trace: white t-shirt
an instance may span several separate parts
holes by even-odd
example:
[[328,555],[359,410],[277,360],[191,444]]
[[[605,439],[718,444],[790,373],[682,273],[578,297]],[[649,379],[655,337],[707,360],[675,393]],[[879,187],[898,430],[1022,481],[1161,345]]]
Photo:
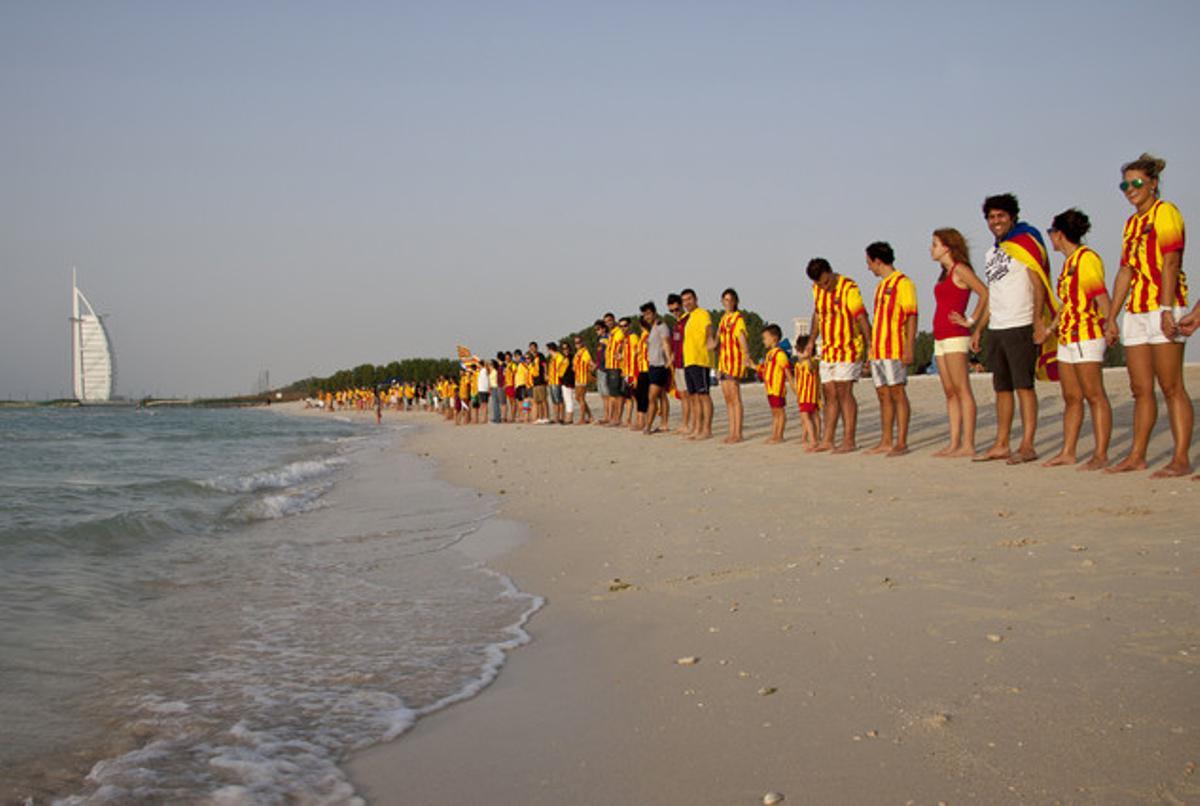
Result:
[[1034,291],[1029,271],[1026,266],[1006,253],[999,245],[993,245],[986,254],[985,273],[988,284],[989,330],[1000,330],[1031,325],[1034,317]]
[[477,386],[477,391],[480,393],[486,393],[490,391],[490,381],[488,369],[484,369],[478,373]]

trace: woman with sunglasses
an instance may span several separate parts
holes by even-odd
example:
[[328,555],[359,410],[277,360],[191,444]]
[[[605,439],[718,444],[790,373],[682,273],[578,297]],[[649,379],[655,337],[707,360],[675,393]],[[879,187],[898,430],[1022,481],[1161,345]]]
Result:
[[1123,239],[1122,264],[1116,278],[1104,334],[1111,345],[1117,338],[1116,315],[1124,303],[1125,312],[1119,334],[1124,347],[1134,400],[1133,440],[1129,455],[1107,471],[1122,472],[1145,469],[1148,444],[1157,416],[1155,381],[1164,394],[1175,449],[1170,462],[1154,474],[1154,478],[1183,476],[1191,472],[1189,450],[1192,436],[1194,411],[1183,381],[1184,342],[1186,338],[1177,323],[1187,309],[1187,288],[1182,266],[1184,247],[1184,220],[1175,205],[1159,199],[1159,179],[1166,161],[1145,153],[1122,167],[1123,179],[1119,187],[1135,210],[1126,223]]
[[1057,285],[1060,306],[1052,326],[1057,328],[1058,345],[1057,356],[1060,386],[1064,401],[1063,424],[1063,444],[1058,454],[1043,464],[1048,467],[1076,464],[1076,448],[1083,421],[1083,400],[1087,400],[1092,418],[1095,446],[1091,458],[1079,470],[1100,470],[1108,465],[1107,449],[1111,435],[1112,418],[1111,407],[1104,389],[1102,367],[1106,344],[1103,331],[1104,317],[1110,306],[1104,278],[1104,266],[1098,254],[1081,242],[1090,228],[1090,221],[1087,215],[1076,209],[1070,209],[1057,215],[1048,231],[1052,247],[1066,257]]

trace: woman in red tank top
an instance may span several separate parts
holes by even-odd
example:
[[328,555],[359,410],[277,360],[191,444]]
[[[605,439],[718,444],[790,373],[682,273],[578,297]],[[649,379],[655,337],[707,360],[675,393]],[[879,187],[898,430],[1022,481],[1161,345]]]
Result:
[[[976,405],[970,383],[968,361],[969,351],[978,351],[980,334],[986,322],[988,291],[971,268],[966,241],[956,229],[937,229],[933,234],[930,251],[931,256],[943,269],[934,290],[936,305],[933,319],[934,357],[945,394],[951,444],[933,454],[938,457],[973,457],[975,452]],[[978,303],[972,317],[966,317],[965,313],[972,291],[978,296]]]

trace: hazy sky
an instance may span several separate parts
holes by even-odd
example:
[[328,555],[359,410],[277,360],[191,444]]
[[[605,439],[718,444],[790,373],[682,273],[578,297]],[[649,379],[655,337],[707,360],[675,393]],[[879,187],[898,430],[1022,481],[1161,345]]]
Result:
[[218,394],[249,391],[264,368],[275,383],[405,356],[451,355],[460,341],[481,352],[561,336],[609,309],[622,313],[690,284],[711,307],[725,285],[737,287],[745,307],[785,323],[812,308],[804,263],[819,254],[872,290],[861,252],[872,239],[888,239],[922,290],[922,328],[929,328],[935,270],[926,253],[931,229],[954,225],[968,234],[977,263],[990,240],[978,208],[987,193],[1014,190],[1028,219],[1043,228],[1055,212],[1077,204],[1090,214],[1111,281],[1128,207],[1116,187],[1120,164],[1149,149],[1168,159],[1163,195],[1200,222],[1200,111],[1198,107],[1200,2],[925,3],[787,2],[420,2],[68,2],[13,0],[0,8],[0,398],[58,396],[70,389],[68,331],[70,267],[108,322],[118,354],[120,394]]

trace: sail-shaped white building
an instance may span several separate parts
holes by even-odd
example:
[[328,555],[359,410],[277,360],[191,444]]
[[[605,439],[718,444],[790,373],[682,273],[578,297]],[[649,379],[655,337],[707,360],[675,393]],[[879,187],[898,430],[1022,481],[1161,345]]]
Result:
[[77,286],[76,272],[72,271],[72,303],[71,330],[73,385],[75,398],[82,403],[97,403],[109,401],[112,397],[115,385],[115,358],[109,336],[103,320]]

